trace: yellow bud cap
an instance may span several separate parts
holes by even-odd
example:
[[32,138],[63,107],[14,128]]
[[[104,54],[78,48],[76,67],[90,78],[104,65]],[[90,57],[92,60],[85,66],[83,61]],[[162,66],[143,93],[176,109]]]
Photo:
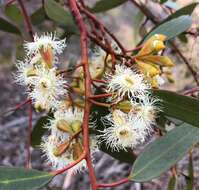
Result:
[[38,102],[37,101],[34,105],[34,107],[36,111],[37,112],[41,112],[45,110],[45,108]]
[[115,106],[116,109],[119,109],[124,112],[127,113],[131,110],[132,106],[130,102],[131,101],[125,100],[121,102],[120,102],[117,104]]
[[152,44],[152,46],[155,52],[158,52],[166,48],[165,47],[165,46],[163,42],[159,40],[154,40]]
[[136,58],[136,62],[138,66],[138,69],[142,71],[141,72],[145,75],[149,77],[149,76],[152,77],[160,74],[161,72],[160,68],[151,63],[147,61],[145,62],[141,60],[137,59]]
[[145,56],[138,58],[144,62],[147,61],[162,67],[173,67],[174,65],[174,64],[171,59],[167,56],[150,55],[149,55],[147,56]]
[[71,123],[71,127],[74,133],[76,133],[80,131],[81,130],[82,122],[78,120],[76,120]]
[[34,68],[30,68],[26,70],[26,76],[29,77],[36,76],[36,70]]

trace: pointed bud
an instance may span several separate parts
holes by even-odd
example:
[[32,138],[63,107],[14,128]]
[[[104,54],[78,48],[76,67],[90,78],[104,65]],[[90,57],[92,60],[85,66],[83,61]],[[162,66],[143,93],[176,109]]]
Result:
[[59,156],[60,156],[68,149],[70,145],[69,141],[67,141],[57,147],[53,149],[53,152],[54,156],[58,157]]
[[122,101],[117,104],[116,104],[115,108],[118,109],[119,109],[124,112],[127,113],[131,110],[132,106],[130,102],[131,101],[125,100],[123,101]]
[[67,121],[63,119],[62,119],[58,121],[56,126],[57,126],[58,129],[64,132],[71,134],[73,134],[73,131],[71,127]]
[[76,160],[81,156],[83,152],[83,148],[81,144],[82,143],[77,142],[75,143],[74,143],[72,148],[73,150],[73,159]]
[[41,56],[43,60],[43,62],[42,62],[46,68],[47,67],[48,69],[52,68],[53,64],[53,55],[54,57],[53,52],[51,47],[46,48],[48,49],[41,48],[40,51]]

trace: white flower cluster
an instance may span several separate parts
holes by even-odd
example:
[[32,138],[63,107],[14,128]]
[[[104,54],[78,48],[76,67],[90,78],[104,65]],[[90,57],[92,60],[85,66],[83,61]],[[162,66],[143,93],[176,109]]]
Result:
[[61,54],[65,47],[66,47],[65,40],[59,41],[54,34],[44,35],[39,37],[35,34],[33,42],[26,42],[24,45],[26,51],[27,57],[24,61],[18,61],[17,64],[18,71],[16,76],[16,80],[19,84],[24,85],[28,87],[27,94],[32,100],[35,105],[35,107],[40,108],[46,110],[55,109],[55,106],[60,99],[67,94],[67,90],[66,86],[67,84],[63,77],[57,74],[57,69],[55,64],[55,60],[58,60],[56,55]]
[[126,150],[129,148],[134,148],[138,145],[144,142],[146,138],[153,130],[153,126],[155,123],[156,116],[158,109],[156,104],[159,100],[152,97],[149,92],[150,88],[151,88],[149,84],[145,82],[144,78],[141,74],[134,70],[130,68],[123,65],[116,65],[114,73],[109,74],[108,73],[106,77],[107,81],[107,92],[112,94],[111,101],[115,101],[115,107],[113,106],[110,114],[102,118],[105,128],[98,137],[101,143],[105,142],[106,145],[114,150],[118,151],[122,149]]
[[[49,129],[51,135],[43,137],[41,148],[44,154],[47,159],[47,163],[57,170],[65,167],[72,162],[78,159],[83,152],[81,129],[82,130],[83,111],[75,107],[65,107],[64,101],[67,95],[67,82],[59,73],[57,66],[58,60],[58,55],[61,54],[66,46],[65,39],[61,40],[58,39],[54,33],[40,36],[36,35],[35,34],[33,42],[27,42],[23,45],[26,51],[27,57],[24,61],[18,61],[17,66],[18,70],[15,78],[18,83],[27,87],[27,93],[32,102],[37,110],[44,110],[53,112],[54,117],[49,119],[49,123],[45,127]],[[86,161],[83,160],[70,170],[74,172],[79,171],[86,167]],[[95,152],[97,148],[96,142],[93,136],[90,141],[91,147],[91,153]]]

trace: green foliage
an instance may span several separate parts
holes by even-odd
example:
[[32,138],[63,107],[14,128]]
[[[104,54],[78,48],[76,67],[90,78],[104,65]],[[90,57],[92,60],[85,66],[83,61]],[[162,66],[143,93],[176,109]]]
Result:
[[191,15],[194,10],[198,4],[199,3],[193,3],[191,4],[190,4],[178,10],[174,13],[169,16],[164,20],[160,23],[162,24],[166,22],[175,18],[177,18],[184,15]]
[[164,115],[172,117],[180,120],[190,124],[196,127],[199,127],[199,116],[198,118],[199,112],[199,102],[198,100],[194,98],[181,95],[174,92],[163,90],[154,90],[153,92],[156,97],[162,100],[161,104],[162,110]]
[[0,30],[2,30],[2,31],[11,33],[19,35],[21,34],[20,30],[14,25],[9,22],[6,20],[2,18],[0,18]]
[[192,20],[190,16],[186,15],[185,16],[181,16],[177,18],[167,21],[162,24],[162,23],[157,27],[150,32],[144,39],[146,40],[148,39],[155,34],[162,34],[167,36],[167,40],[168,40],[175,37],[185,31],[191,26],[192,22]]
[[31,145],[34,147],[36,147],[40,145],[41,143],[41,139],[44,134],[47,130],[48,129],[44,128],[47,123],[49,122],[49,117],[52,115],[46,115],[48,116],[44,116],[39,119],[35,125],[32,132],[31,137]]
[[14,167],[7,167],[1,166],[0,169],[0,190],[36,190],[42,187],[48,183],[53,177],[53,175],[49,173],[31,169],[32,170],[28,170],[24,168]]
[[105,0],[101,0],[99,1],[95,4],[93,8],[91,8],[91,11],[94,13],[99,13],[107,11],[121,5],[127,1],[128,0],[110,0],[112,1],[108,0],[110,1]]
[[176,177],[174,176],[172,176],[169,181],[167,190],[175,190],[176,181]]
[[32,14],[30,18],[33,25],[38,25],[42,23],[46,18],[46,16],[45,11],[43,7],[42,7],[38,9]]
[[74,21],[72,16],[69,11],[65,10],[61,5],[53,0],[45,0],[45,5],[44,3],[45,11],[46,13],[49,18],[54,21],[66,30],[67,32],[72,33],[77,33],[77,27]]
[[190,148],[199,141],[199,132],[198,128],[192,127],[191,125],[183,124],[182,126],[178,127],[169,132],[164,136],[156,140],[150,144],[145,148],[143,152],[137,159],[134,164],[130,177],[131,180],[139,182],[147,181],[153,179],[157,177],[170,168],[185,155]]
[[5,7],[5,13],[8,18],[13,21],[17,23],[21,23],[23,20],[23,16],[19,8],[15,5],[9,5]]

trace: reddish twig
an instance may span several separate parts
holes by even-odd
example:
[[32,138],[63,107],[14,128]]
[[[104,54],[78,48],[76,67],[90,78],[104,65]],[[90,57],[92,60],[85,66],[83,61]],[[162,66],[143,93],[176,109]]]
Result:
[[129,180],[128,178],[123,178],[125,179],[122,179],[116,182],[108,184],[98,184],[98,187],[101,188],[101,187],[108,188],[115,187],[126,183],[130,181]]
[[93,166],[92,165],[92,160],[90,155],[89,138],[89,118],[91,107],[91,103],[88,98],[92,95],[91,90],[91,78],[89,70],[88,55],[88,47],[87,34],[87,30],[82,17],[78,8],[78,6],[76,0],[69,0],[68,2],[70,10],[76,21],[79,29],[80,31],[80,36],[81,56],[81,61],[83,65],[85,82],[84,80],[85,88],[85,105],[84,109],[83,126],[83,145],[86,155],[86,160],[89,172],[89,175],[91,183],[92,190],[97,190],[97,183]]
[[12,4],[17,0],[9,0],[4,4],[7,6]]
[[8,110],[2,113],[1,116],[4,116],[11,112],[13,112],[13,113],[22,107],[27,104],[32,100],[28,99],[24,101],[19,104],[18,103],[15,107]]
[[18,0],[18,2],[21,8],[25,23],[26,29],[30,36],[32,41],[34,40],[33,31],[31,21],[29,17],[23,2],[22,0]]
[[195,87],[193,88],[192,88],[183,92],[182,94],[185,95],[192,95],[196,92],[199,92],[199,87]]
[[25,155],[27,155],[26,162],[26,168],[29,169],[31,168],[31,154],[30,150],[31,144],[31,140],[32,124],[32,101],[29,101],[30,106],[28,112],[29,118],[28,133],[27,137],[28,137],[27,141],[28,141],[26,146],[26,150],[27,154]]

